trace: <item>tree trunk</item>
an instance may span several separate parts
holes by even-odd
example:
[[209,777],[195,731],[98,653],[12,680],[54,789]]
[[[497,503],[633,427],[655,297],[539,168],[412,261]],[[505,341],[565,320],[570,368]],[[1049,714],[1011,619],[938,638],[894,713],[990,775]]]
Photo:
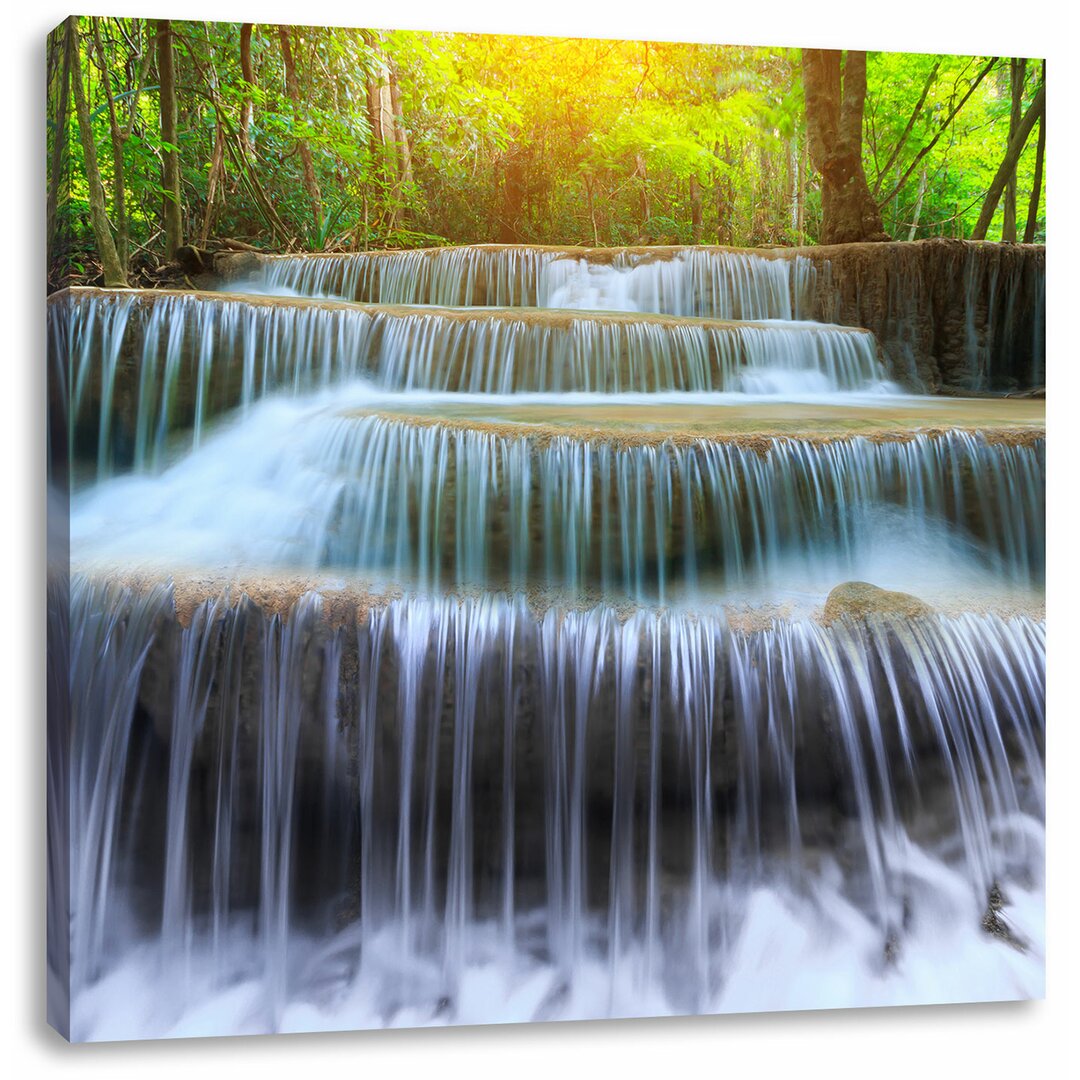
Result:
[[639,192],[640,198],[641,232],[643,237],[648,238],[648,224],[651,214],[647,174],[647,168],[644,156],[639,153],[635,155],[635,176],[640,180],[640,187]]
[[927,186],[927,170],[925,165],[921,171],[917,199],[907,239],[912,242],[916,237],[918,226],[920,219]]
[[[718,181],[716,191],[717,223],[717,244],[722,245],[730,245],[733,241],[733,222],[735,206],[734,189],[730,171],[734,165],[729,142],[725,137],[723,154],[721,158],[727,167],[724,177]],[[718,144],[713,151],[720,156]]]
[[525,169],[522,151],[519,143],[512,141],[505,154],[502,169],[501,211],[499,217],[498,243],[516,244],[522,242],[522,235],[519,225],[524,210],[525,192]]
[[1044,115],[1040,119],[1033,184],[1029,205],[1023,243],[1033,243],[1035,238],[1038,224],[1038,212],[1041,194],[1045,147],[1045,132],[1046,120]]
[[697,177],[691,176],[689,182],[691,218],[692,244],[696,245],[700,244],[702,240],[703,225],[702,202],[702,189]]
[[91,21],[93,37],[102,75],[102,83],[108,107],[110,134],[113,162],[113,193],[112,198],[117,256],[121,266],[126,267],[128,262],[128,228],[126,208],[125,171],[123,153],[125,140],[120,123],[110,78],[108,58],[105,51],[100,31],[100,19],[92,16]]
[[67,132],[68,100],[70,89],[71,53],[67,48],[66,29],[63,33],[50,35],[50,43],[55,57],[57,48],[61,55],[59,61],[61,70],[58,87],[52,90],[55,104],[53,138],[50,158],[47,203],[47,243],[51,248],[56,242],[56,221],[58,212],[60,184],[65,171],[65,161],[67,146]]
[[240,57],[242,78],[245,84],[241,101],[240,122],[241,143],[246,153],[254,153],[254,146],[252,131],[253,107],[250,90],[255,84],[255,77],[251,53],[251,41],[253,24],[249,22],[241,24],[240,41]]
[[88,183],[91,223],[103,268],[105,286],[110,287],[127,287],[126,272],[118,257],[106,211],[103,188],[80,63],[76,17],[70,17],[67,26],[67,44],[77,117]]
[[805,243],[805,198],[807,163],[807,141],[805,137],[801,140],[799,163],[799,179],[797,197],[797,234],[799,247]]
[[1042,85],[1010,142],[1003,160],[992,182],[971,238],[975,240],[984,240],[1009,177],[1014,171],[1034,124],[1041,119],[1045,106],[1045,84]]
[[889,240],[884,231],[880,212],[870,193],[862,163],[862,129],[866,90],[866,53],[850,50],[842,64],[841,51],[805,49],[803,53],[803,73],[807,130],[811,162],[822,176],[822,222],[820,242],[824,244]]
[[[314,235],[318,236],[322,225],[322,213],[321,194],[315,174],[312,157],[306,139],[297,139],[297,145],[302,167],[304,185],[312,206],[314,226]],[[288,27],[279,26],[278,30],[281,46],[286,78],[287,90],[297,116],[302,108],[302,100],[294,64]]]
[[[1011,141],[1021,121],[1024,87],[1026,71],[1026,60],[1019,58],[1012,58],[1010,62],[1010,81],[1011,101],[1009,131],[1009,140]],[[1016,243],[1017,235],[1016,212],[1017,180],[1017,171],[1015,166],[1007,181],[1005,192],[1003,208],[1002,241]]]
[[157,49],[161,135],[162,141],[170,145],[162,149],[163,169],[163,223],[167,259],[172,259],[177,249],[183,245],[183,234],[179,153],[175,148],[177,144],[177,107],[171,25],[171,20],[157,20]]
[[400,90],[395,63],[389,62],[388,76],[396,151],[399,180],[404,183],[412,183],[411,153],[404,121]]

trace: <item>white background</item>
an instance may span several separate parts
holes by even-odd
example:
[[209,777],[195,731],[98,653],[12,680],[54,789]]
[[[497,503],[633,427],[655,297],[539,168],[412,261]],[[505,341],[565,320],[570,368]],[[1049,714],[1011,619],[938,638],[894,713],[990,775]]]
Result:
[[[0,629],[0,787],[5,847],[0,858],[3,989],[0,1071],[12,1077],[63,1076],[240,1077],[410,1077],[611,1078],[798,1078],[1036,1078],[1080,1075],[1080,952],[1080,880],[1076,871],[1080,840],[1080,635],[1076,633],[1080,415],[1076,252],[1080,54],[1070,0],[958,3],[947,0],[773,0],[761,3],[611,0],[548,0],[535,8],[490,0],[401,0],[384,6],[317,0],[302,5],[275,0],[103,2],[79,13],[47,1],[16,0],[3,18],[3,121],[0,130],[0,272],[4,276],[0,363],[3,500]],[[481,31],[1048,57],[1049,77],[1047,165],[1049,214],[1048,367],[1050,378],[1049,532],[1049,942],[1047,1001],[1037,1003],[488,1028],[69,1047],[45,1026],[44,565],[44,43],[47,30],[71,13]]]

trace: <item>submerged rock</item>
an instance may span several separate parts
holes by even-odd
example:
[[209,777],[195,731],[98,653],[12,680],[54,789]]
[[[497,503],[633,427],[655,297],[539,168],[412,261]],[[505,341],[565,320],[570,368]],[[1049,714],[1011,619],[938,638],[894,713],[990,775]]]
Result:
[[981,921],[982,928],[988,934],[1008,944],[1022,952],[1026,951],[1026,943],[1012,930],[1002,912],[1005,906],[1005,900],[999,886],[995,883],[991,888],[988,897],[988,905]]
[[894,615],[906,618],[917,618],[932,614],[932,608],[919,598],[906,593],[886,590],[866,582],[852,581],[836,586],[827,597],[822,618],[827,624],[843,617],[863,619],[871,615]]

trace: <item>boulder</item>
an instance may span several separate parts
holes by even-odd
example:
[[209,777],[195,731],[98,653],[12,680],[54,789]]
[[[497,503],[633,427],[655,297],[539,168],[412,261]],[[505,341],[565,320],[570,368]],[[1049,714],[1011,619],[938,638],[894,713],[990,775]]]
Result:
[[863,619],[872,615],[891,615],[909,619],[923,617],[932,613],[932,608],[920,599],[907,593],[886,590],[865,582],[853,581],[836,586],[830,593],[826,601],[823,614],[823,622],[830,623],[840,618]]

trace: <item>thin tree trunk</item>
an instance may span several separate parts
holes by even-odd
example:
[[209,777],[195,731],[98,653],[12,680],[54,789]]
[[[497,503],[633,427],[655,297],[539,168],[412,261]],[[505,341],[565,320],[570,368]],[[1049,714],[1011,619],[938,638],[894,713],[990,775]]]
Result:
[[148,76],[152,56],[154,51],[152,45],[153,40],[150,30],[150,23],[148,19],[145,24],[146,34],[146,41],[140,65],[134,94],[131,96],[128,118],[123,134],[124,144],[131,138],[138,114],[138,104]]
[[799,247],[805,243],[805,197],[807,162],[807,141],[805,137],[801,141],[799,160],[799,171],[797,201],[797,233]]
[[644,156],[638,153],[635,157],[635,175],[640,181],[640,197],[641,229],[643,235],[647,234],[648,224],[651,214],[647,176],[647,168]]
[[250,88],[255,85],[255,77],[251,53],[251,42],[253,23],[248,22],[241,25],[240,38],[240,51],[241,73],[244,84],[240,114],[240,130],[241,144],[246,153],[254,153],[254,144],[252,132],[253,108]]
[[526,164],[521,144],[515,140],[511,142],[503,156],[501,167],[501,207],[498,222],[498,242],[510,244],[521,243],[523,238],[521,226],[524,208],[526,180]]
[[593,188],[593,181],[591,177],[587,175],[583,177],[583,181],[586,193],[587,207],[592,227],[593,241],[594,247],[599,247]]
[[388,75],[395,142],[397,150],[398,177],[402,183],[412,183],[411,153],[404,121],[400,90],[395,65],[390,61]]
[[[733,164],[729,141],[725,137],[723,154],[721,158],[728,167],[724,177],[717,183],[716,194],[717,220],[717,244],[728,245],[733,242],[734,188],[730,174]],[[720,157],[718,143],[713,151]]]
[[127,287],[126,272],[118,257],[106,211],[103,188],[85,90],[83,84],[77,37],[77,17],[69,17],[67,24],[67,46],[77,116],[88,184],[91,222],[103,268],[105,285],[109,287]]
[[[215,114],[215,136],[210,169],[208,174],[207,195],[202,224],[198,241],[199,246],[205,245],[210,235],[214,219],[215,201],[219,187],[223,187],[224,172],[225,132],[222,121],[222,110],[219,91],[216,65],[214,61],[214,52],[207,24],[203,25],[210,62],[207,83]],[[243,147],[243,136],[241,142]]]
[[921,215],[923,204],[927,186],[927,171],[925,165],[921,172],[917,198],[907,239],[912,242],[916,237],[919,222]]
[[162,141],[170,145],[162,149],[163,171],[163,210],[162,217],[167,258],[172,259],[177,249],[183,245],[183,234],[179,154],[177,148],[177,107],[171,20],[157,20],[157,47],[161,134]]
[[366,106],[370,131],[370,143],[373,153],[378,153],[385,141],[382,129],[381,114],[381,97],[379,80],[373,73],[366,78]]
[[1041,197],[1042,177],[1044,164],[1046,119],[1044,114],[1040,119],[1032,190],[1030,198],[1024,236],[1024,243],[1033,243],[1035,238],[1038,224],[1038,211]]
[[799,175],[798,144],[797,134],[793,133],[786,146],[786,161],[788,186],[785,210],[788,218],[788,230],[786,242],[790,243],[791,239],[796,235],[798,227]]
[[[321,194],[315,174],[311,152],[305,139],[297,139],[297,146],[302,166],[304,185],[312,207],[314,226],[314,235],[318,236],[322,223],[322,213]],[[285,70],[287,90],[297,115],[302,108],[302,101],[294,64],[288,27],[279,26],[278,30]]]
[[68,98],[70,91],[71,54],[67,48],[66,29],[64,33],[50,36],[50,45],[56,42],[62,55],[60,60],[61,74],[55,98],[53,141],[51,150],[47,205],[47,241],[51,247],[56,241],[56,220],[58,212],[60,183],[65,170],[64,165],[67,146],[67,130]]
[[757,149],[757,167],[755,181],[755,188],[752,194],[751,244],[755,246],[770,241],[768,220],[772,215],[769,206],[769,170],[770,158],[768,152],[762,146]]
[[198,242],[199,246],[204,246],[209,238],[213,226],[214,208],[215,201],[224,171],[224,152],[225,138],[222,126],[219,121],[215,126],[215,138],[210,170],[208,175],[207,196],[202,225]]
[[1010,142],[1003,160],[990,186],[979,217],[971,238],[975,240],[984,240],[1009,177],[1015,168],[1034,124],[1041,119],[1045,106],[1045,85],[1042,85]]
[[100,32],[100,19],[92,16],[91,21],[93,37],[102,75],[102,83],[108,107],[110,134],[113,162],[113,189],[112,200],[117,256],[121,265],[126,267],[128,262],[128,228],[126,206],[125,168],[123,152],[125,140],[121,129],[110,77],[108,60]]
[[703,230],[702,193],[701,185],[696,176],[690,176],[689,186],[691,217],[692,242],[695,246],[701,243]]
[[[1010,142],[1021,121],[1023,92],[1026,72],[1026,60],[1019,58],[1012,58],[1010,62],[1010,83],[1011,101],[1009,131]],[[1003,208],[1002,241],[1015,243],[1017,238],[1016,208],[1017,194],[1017,171],[1014,166],[1006,185]]]

